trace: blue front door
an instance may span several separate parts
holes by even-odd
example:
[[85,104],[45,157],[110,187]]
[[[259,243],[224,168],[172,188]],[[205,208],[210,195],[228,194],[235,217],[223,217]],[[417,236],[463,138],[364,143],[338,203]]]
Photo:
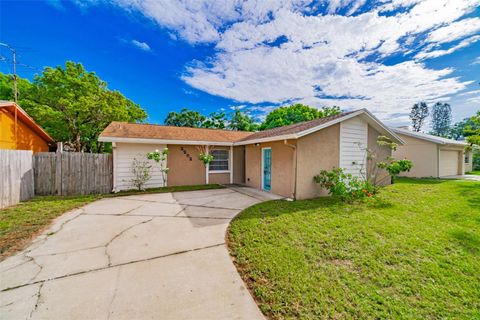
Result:
[[271,149],[263,149],[263,189],[267,191],[271,191]]

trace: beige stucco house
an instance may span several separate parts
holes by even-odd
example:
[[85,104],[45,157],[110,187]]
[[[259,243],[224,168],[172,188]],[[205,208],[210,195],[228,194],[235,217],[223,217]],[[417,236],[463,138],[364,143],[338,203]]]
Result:
[[413,162],[413,169],[409,172],[403,173],[403,176],[423,178],[424,177],[436,177],[434,178],[462,175],[467,172],[472,170],[472,153],[464,150],[468,143],[417,132],[410,131],[406,128],[391,128],[397,135],[401,137],[405,144],[394,151],[393,156],[398,159],[407,158]]
[[[146,153],[158,149],[168,148],[170,152],[167,159],[168,173],[167,186],[216,183],[225,184],[242,184],[294,199],[305,199],[327,194],[314,183],[313,178],[320,170],[341,167],[354,175],[365,175],[367,164],[365,148],[376,149],[382,158],[391,155],[391,149],[375,146],[378,135],[386,136],[400,144],[404,143],[401,138],[365,109],[339,114],[338,115],[258,132],[248,132],[192,128],[113,122],[101,134],[99,140],[113,143],[114,174],[114,191],[131,189],[131,165],[134,157],[144,157]],[[205,151],[215,156],[213,161],[206,167],[198,158],[199,153]],[[161,175],[158,170],[145,187],[157,187],[163,184]],[[385,172],[381,173],[385,184],[390,182]]]

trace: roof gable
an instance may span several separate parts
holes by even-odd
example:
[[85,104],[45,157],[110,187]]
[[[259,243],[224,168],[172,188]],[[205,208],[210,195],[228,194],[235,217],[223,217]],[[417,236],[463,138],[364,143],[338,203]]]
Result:
[[0,108],[7,111],[12,114],[15,114],[15,109],[17,112],[17,118],[32,130],[45,141],[48,143],[53,143],[54,139],[41,127],[27,114],[25,110],[22,109],[19,105],[14,102],[6,101],[0,101]]
[[366,109],[357,110],[341,113],[341,114],[299,123],[263,131],[257,132],[235,143],[239,145],[289,139],[296,139],[323,129],[351,118],[358,116],[362,117],[367,123],[382,134],[387,136],[400,144],[404,144],[403,140]]

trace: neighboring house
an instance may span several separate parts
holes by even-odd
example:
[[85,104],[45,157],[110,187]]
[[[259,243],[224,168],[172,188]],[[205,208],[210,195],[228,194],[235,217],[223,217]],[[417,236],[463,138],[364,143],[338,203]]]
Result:
[[[227,184],[231,183],[242,184],[291,198],[300,199],[312,198],[326,193],[312,180],[321,170],[337,167],[345,168],[347,172],[358,176],[362,175],[366,167],[366,148],[376,149],[380,159],[392,154],[388,147],[378,147],[376,142],[379,135],[387,136],[399,144],[403,143],[399,137],[365,109],[258,132],[248,132],[153,125],[113,122],[101,133],[99,141],[113,142],[114,174],[114,191],[132,188],[131,164],[134,157],[144,158],[147,152],[168,147],[170,153],[167,158],[168,174],[168,185],[188,185],[212,183]],[[207,149],[216,158],[207,168],[197,159],[201,149]],[[160,174],[157,169],[147,187],[159,186],[162,182]],[[384,171],[381,175],[385,184],[391,183]]]
[[18,105],[14,102],[0,101],[0,149],[32,150],[34,152],[48,152],[50,147],[54,145],[54,140]]
[[471,152],[466,152],[465,147],[467,143],[418,132],[414,132],[402,127],[403,128],[390,128],[405,141],[404,145],[399,147],[393,154],[395,158],[407,158],[413,162],[413,167],[410,172],[402,174],[403,176],[423,178],[424,177],[442,177],[458,175],[462,175],[472,169],[472,157]]

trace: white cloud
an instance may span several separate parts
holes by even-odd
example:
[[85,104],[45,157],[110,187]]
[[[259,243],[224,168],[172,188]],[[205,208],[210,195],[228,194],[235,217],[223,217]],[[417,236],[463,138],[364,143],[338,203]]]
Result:
[[[464,18],[480,6],[479,0],[382,0],[368,4],[369,11],[365,12],[366,0],[277,0],[217,0],[183,0],[179,1],[137,0],[103,0],[126,9],[139,12],[182,40],[195,45],[206,43],[211,44],[215,50],[211,57],[203,61],[194,61],[187,66],[181,79],[193,87],[211,94],[233,99],[245,104],[266,103],[270,105],[299,101],[318,106],[337,104],[344,108],[367,107],[385,119],[393,113],[398,114],[410,108],[411,104],[420,100],[433,101],[439,98],[445,99],[467,88],[472,83],[453,76],[453,69],[429,69],[422,61],[449,54],[466,47],[479,40],[480,18]],[[392,55],[403,56],[405,61],[393,65],[383,62]],[[454,41],[460,41],[455,45],[443,48]]]
[[473,36],[471,37],[466,39],[462,41],[458,44],[445,50],[438,50],[422,52],[418,53],[415,57],[418,59],[434,58],[450,54],[460,49],[467,47],[472,44],[480,40],[480,36]]
[[480,64],[480,56],[476,58],[472,63],[472,65],[475,65]]
[[149,52],[150,50],[151,52],[151,48],[146,42],[142,42],[134,39],[132,41],[131,39],[131,44],[135,46],[137,48],[141,50]]
[[440,43],[446,43],[454,41],[476,33],[480,32],[480,18],[472,18],[468,19],[464,19],[450,24],[444,27],[439,28],[430,33],[427,39],[425,39],[429,42]]

